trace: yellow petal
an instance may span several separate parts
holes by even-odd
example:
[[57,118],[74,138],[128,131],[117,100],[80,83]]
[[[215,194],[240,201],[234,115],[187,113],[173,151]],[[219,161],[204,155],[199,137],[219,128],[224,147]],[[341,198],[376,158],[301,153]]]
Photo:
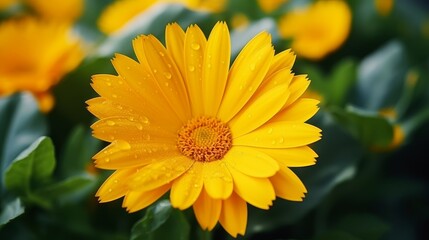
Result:
[[277,148],[276,149],[272,148],[257,148],[257,150],[262,152],[270,156],[283,164],[288,167],[301,167],[313,165],[316,163],[316,157],[318,157],[317,153],[313,151],[310,147],[306,146],[290,148],[285,149]]
[[249,176],[238,171],[233,168],[229,168],[230,172],[233,177],[234,185],[234,191],[243,199],[250,204],[256,207],[263,209],[268,209],[272,204],[272,202],[275,198],[275,194],[274,189],[270,181],[266,178],[258,178]]
[[96,194],[100,202],[107,202],[115,200],[125,195],[129,190],[127,184],[129,180],[130,176],[136,172],[136,168],[129,168],[122,170],[118,170],[108,177],[98,190]]
[[179,117],[184,124],[191,116],[188,94],[182,77],[177,67],[167,51],[157,39],[153,36],[141,36],[133,40],[134,50],[140,63],[146,68],[150,70],[151,74],[157,81],[162,92],[173,110]]
[[207,192],[209,196],[215,199],[224,199],[228,198],[231,194],[233,190],[233,186],[232,177],[225,163],[222,160],[218,161],[206,162],[204,165],[203,176],[204,174],[204,185]]
[[220,215],[219,221],[222,226],[231,236],[235,237],[239,234],[244,235],[246,230],[248,212],[247,211],[247,205],[245,201],[240,198],[237,194],[233,193],[229,198],[223,201],[221,214]]
[[271,44],[271,37],[267,32],[262,32],[255,37],[245,46],[237,57],[232,66],[228,77],[228,81],[225,93],[217,116],[224,122],[228,122],[245,104],[255,92],[263,80],[267,72],[274,54],[274,51]]
[[291,83],[289,87],[290,95],[284,107],[284,108],[288,106],[294,102],[300,97],[302,96],[302,95],[308,87],[310,83],[310,82],[307,77],[307,75],[297,75],[295,76],[294,76]]
[[275,55],[268,71],[266,75],[268,77],[270,76],[276,72],[283,69],[292,69],[292,67],[295,61],[296,57],[294,53],[291,49],[287,49]]
[[278,163],[272,158],[268,155],[251,147],[247,147],[233,146],[224,157],[224,160],[228,165],[245,174],[254,177],[269,177],[274,175],[279,169]]
[[172,185],[170,195],[170,200],[173,207],[183,210],[189,208],[197,199],[200,194],[201,190],[203,186],[203,176],[202,171],[203,167],[203,163],[196,161],[189,170],[182,174],[179,178],[175,179]]
[[204,115],[203,91],[202,90],[202,74],[204,54],[206,46],[207,41],[204,34],[198,26],[193,25],[188,28],[186,32],[184,49],[185,55],[185,68],[184,70],[190,98],[193,116],[200,116]]
[[307,191],[304,185],[298,177],[288,168],[280,164],[280,170],[277,174],[270,178],[271,183],[274,187],[276,195],[281,198],[288,200],[295,201],[302,201]]
[[177,150],[175,144],[162,144],[150,143],[130,144],[126,141],[122,140],[115,140],[108,146],[102,150],[93,157],[95,160],[95,164],[97,168],[105,169],[109,169],[113,170],[118,169],[134,167],[141,167],[154,162],[154,159],[158,161],[169,158],[174,157],[180,154]]
[[184,53],[183,47],[184,45],[185,34],[183,30],[178,23],[172,23],[167,25],[165,32],[166,48],[172,58],[176,64],[183,78],[185,76]]
[[219,219],[222,207],[222,200],[218,199],[214,199],[210,197],[203,187],[200,196],[196,201],[193,206],[194,213],[198,222],[202,229],[211,231],[215,226]]
[[146,191],[132,191],[127,193],[124,199],[122,206],[126,208],[128,212],[135,212],[137,211],[145,208],[153,203],[165,194],[170,188],[170,183],[152,190]]
[[259,127],[265,123],[277,113],[284,105],[287,99],[288,93],[288,85],[284,84],[279,84],[279,85],[265,91],[260,95],[255,93],[255,97],[250,100],[245,106],[229,123],[233,137],[238,137],[250,132],[254,130]]
[[318,105],[320,102],[319,100],[306,98],[301,98],[297,100],[294,103],[283,109],[273,117],[270,121],[274,122],[277,121],[288,121],[305,122],[315,115],[319,109]]
[[[162,93],[162,91],[156,79],[140,64],[128,57],[117,53],[112,61],[113,65],[118,73],[124,80],[140,97],[139,108],[144,110],[145,113],[151,116],[153,120],[165,126],[173,125],[177,128],[177,124],[180,123],[180,119],[169,105],[167,98]],[[160,109],[162,109],[162,114],[160,114]]]
[[314,126],[306,123],[284,122],[274,122],[272,123],[266,124],[252,132],[242,136],[234,139],[233,144],[235,146],[252,146],[256,147],[277,148],[286,148],[297,147],[307,145],[315,142],[320,139],[321,133],[320,135],[321,130]]
[[227,81],[230,62],[231,48],[230,37],[228,28],[225,22],[218,22],[212,30],[207,43],[204,59],[203,70],[203,81],[202,86],[204,109],[205,115],[214,116],[216,115],[224,93]]
[[153,126],[152,125],[147,118],[142,117],[138,118],[130,117],[111,117],[107,118],[104,118],[98,121],[91,125],[91,127],[93,130],[93,135],[98,138],[102,140],[110,142],[114,140],[121,139],[127,139],[129,143],[145,141],[143,142],[168,143],[173,143],[176,138],[176,134],[172,132],[164,130],[161,127]]
[[127,106],[119,104],[119,103],[108,100],[102,97],[96,97],[86,101],[87,106],[88,105],[87,109],[96,117],[100,119],[113,116],[127,116],[136,118],[139,116],[137,113],[133,113],[133,109]]
[[152,190],[159,187],[169,183],[180,176],[190,168],[194,162],[194,161],[182,155],[178,155],[161,161],[157,161],[142,168],[138,172],[132,176],[129,184],[131,190],[145,191]]

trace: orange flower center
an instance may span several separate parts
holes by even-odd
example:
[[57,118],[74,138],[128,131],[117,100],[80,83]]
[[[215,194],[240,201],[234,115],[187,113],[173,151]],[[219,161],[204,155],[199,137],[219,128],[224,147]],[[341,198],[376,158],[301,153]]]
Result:
[[232,146],[232,135],[229,127],[217,119],[212,117],[198,117],[192,119],[185,125],[181,128],[178,134],[177,146],[181,153],[195,160],[205,162],[219,160],[225,155]]

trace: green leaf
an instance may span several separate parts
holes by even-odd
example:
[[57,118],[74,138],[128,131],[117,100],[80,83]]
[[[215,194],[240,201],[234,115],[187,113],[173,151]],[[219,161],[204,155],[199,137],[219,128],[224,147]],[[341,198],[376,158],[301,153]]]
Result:
[[91,157],[100,149],[101,142],[93,137],[89,129],[85,129],[82,125],[79,125],[73,129],[65,144],[64,150],[61,155],[58,168],[58,173],[60,177],[64,178],[80,174],[86,171],[87,164],[92,164]]
[[382,108],[394,106],[398,101],[404,85],[405,75],[407,67],[406,56],[404,48],[400,42],[396,41],[391,41],[380,49],[375,52],[364,59],[358,68],[358,76],[355,96],[356,96],[355,104],[361,108],[369,110],[376,111]]
[[153,205],[147,209],[145,216],[133,226],[131,236],[131,240],[148,240],[167,239],[188,240],[190,232],[190,227],[183,213],[179,210],[172,208],[168,200],[161,200]]
[[18,156],[5,172],[5,185],[8,190],[14,191],[21,195],[25,195],[29,194],[33,184],[42,184],[49,180],[49,179],[52,174],[55,167],[55,160],[53,144],[50,138],[46,137],[40,137],[31,145]]
[[340,61],[338,65],[336,65],[330,77],[330,90],[327,96],[329,99],[329,103],[336,106],[344,106],[348,100],[351,88],[355,84],[356,80],[357,73],[356,64],[353,60],[348,59],[346,60]]
[[[38,197],[46,199],[51,200],[65,200],[65,198],[70,197],[86,189],[94,183],[94,178],[89,175],[85,175],[81,176],[74,176],[64,180],[47,186],[36,190],[34,194],[40,196]],[[73,198],[70,199],[73,200]]]
[[369,214],[356,214],[352,215],[349,215],[345,217],[337,224],[336,228],[340,229],[345,232],[347,232],[354,236],[358,239],[367,240],[375,240],[382,239],[382,236],[389,230],[389,226],[383,221],[377,217],[373,215]]
[[24,213],[25,210],[23,206],[22,205],[21,200],[18,198],[17,198],[5,203],[2,207],[2,211],[0,215],[0,227],[3,225],[7,224],[10,221]]
[[349,130],[351,134],[357,138],[363,145],[368,146],[373,146],[384,147],[390,144],[392,140],[393,136],[393,128],[390,122],[385,118],[376,113],[372,112],[364,111],[353,107],[349,107],[345,110],[338,108],[332,109],[332,112],[341,124],[344,127]]
[[362,150],[356,140],[348,133],[343,130],[332,118],[328,113],[320,110],[314,121],[314,125],[322,129],[322,139],[311,146],[316,151],[319,156],[316,165],[304,168],[291,168],[306,186],[308,192],[302,202],[293,202],[281,199],[275,200],[271,209],[267,211],[254,208],[249,208],[248,226],[247,225],[246,236],[261,232],[268,232],[276,228],[286,225],[294,224],[301,219],[309,212],[322,202],[327,195],[339,184],[354,177],[356,170],[356,166],[362,158]]
[[[0,175],[3,175],[6,169],[16,157],[39,137],[46,134],[47,130],[46,118],[39,112],[38,104],[30,93],[20,93],[4,98],[0,98]],[[3,176],[0,179],[0,189],[4,189]]]

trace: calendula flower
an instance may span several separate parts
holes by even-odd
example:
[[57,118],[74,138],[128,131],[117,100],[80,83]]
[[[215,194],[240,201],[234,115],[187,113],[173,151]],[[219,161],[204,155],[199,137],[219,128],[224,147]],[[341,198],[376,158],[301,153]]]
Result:
[[352,18],[350,9],[346,2],[338,0],[319,0],[303,9],[297,9],[287,13],[279,21],[279,32],[281,36],[292,40],[291,46],[298,55],[309,59],[318,60],[324,57],[330,53],[336,50],[344,43],[348,36],[350,31]]
[[392,9],[393,9],[394,1],[392,0],[375,0],[374,3],[375,3],[375,7],[377,11],[380,15],[385,16],[389,15]]
[[64,75],[75,68],[80,62],[83,56],[80,40],[71,34],[71,25],[65,24],[42,21],[31,18],[25,18],[23,19],[15,19],[9,20],[0,24],[0,95],[5,96],[20,91],[27,91],[32,92],[39,102],[41,110],[46,112],[50,110],[54,104],[54,100],[50,92],[52,86],[58,83]]
[[289,0],[258,0],[258,3],[260,7],[264,12],[268,13],[272,12],[277,9],[283,4],[287,2]]
[[223,10],[227,0],[143,0],[117,0],[111,4],[103,11],[98,20],[98,24],[100,31],[106,34],[112,34],[121,29],[129,22],[137,16],[143,13],[156,4],[161,3],[179,3],[193,10],[202,10],[214,12],[218,12]]
[[135,212],[148,206],[169,191],[172,206],[179,209],[186,209],[192,206],[197,220],[203,229],[212,230],[218,221],[231,236],[245,233],[247,221],[247,203],[262,209],[268,209],[276,197],[301,202],[307,189],[290,168],[313,165],[317,155],[308,145],[320,139],[320,129],[305,122],[318,111],[318,101],[301,97],[309,85],[306,75],[295,75],[290,71],[296,57],[289,49],[275,55],[270,36],[266,31],[258,34],[244,47],[230,67],[231,48],[229,30],[225,23],[217,22],[207,40],[198,26],[192,25],[184,32],[177,23],[166,26],[166,47],[152,35],[141,35],[133,40],[133,47],[138,61],[117,53],[112,62],[119,75],[99,74],[92,77],[92,87],[100,96],[87,101],[89,111],[100,119],[91,126],[95,137],[111,143],[93,157],[98,168],[116,171],[105,181],[96,194],[102,203],[124,197],[123,206],[130,212]]
[[25,3],[31,8],[35,10],[38,14],[44,18],[49,19],[60,21],[65,21],[72,22],[79,18],[83,12],[84,4],[84,0],[67,0],[55,1],[55,4],[51,1],[41,0],[24,0]]

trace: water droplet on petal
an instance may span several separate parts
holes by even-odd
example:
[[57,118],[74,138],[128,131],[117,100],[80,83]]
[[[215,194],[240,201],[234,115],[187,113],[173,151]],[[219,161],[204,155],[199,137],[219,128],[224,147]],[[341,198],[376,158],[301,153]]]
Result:
[[198,184],[194,184],[194,188],[197,188],[201,185]]
[[105,158],[105,162],[107,163],[110,162],[110,158]]
[[164,53],[160,51],[159,54],[159,55],[163,57],[164,56],[166,55]]
[[106,82],[107,87],[108,86],[109,86],[113,85],[109,82]]
[[200,49],[200,45],[197,43],[192,43],[191,46],[191,48],[195,50],[199,50]]
[[115,124],[115,122],[110,120],[109,120],[106,122],[108,126],[114,126]]
[[255,63],[253,63],[249,65],[250,70],[253,71],[254,71],[256,66]]
[[109,187],[108,192],[112,192],[112,189],[110,188]]
[[278,143],[283,143],[284,142],[284,138],[282,137],[280,137],[278,141]]
[[145,124],[148,124],[149,123],[149,119],[147,117],[143,116],[142,118],[141,116],[141,122]]
[[167,88],[169,86],[169,82],[165,82],[164,84]]
[[195,67],[192,65],[189,66],[189,71],[191,71],[191,72],[195,70]]
[[112,94],[113,99],[114,98],[115,98],[119,97],[115,94]]
[[115,144],[119,149],[123,150],[127,150],[131,149],[131,145],[126,141],[122,140],[119,140],[115,142]]
[[268,134],[271,134],[273,131],[272,127],[271,129],[270,127],[267,131]]
[[118,180],[116,179],[113,181],[116,185],[118,182]]
[[170,72],[164,72],[164,76],[168,79],[171,79],[172,76]]

